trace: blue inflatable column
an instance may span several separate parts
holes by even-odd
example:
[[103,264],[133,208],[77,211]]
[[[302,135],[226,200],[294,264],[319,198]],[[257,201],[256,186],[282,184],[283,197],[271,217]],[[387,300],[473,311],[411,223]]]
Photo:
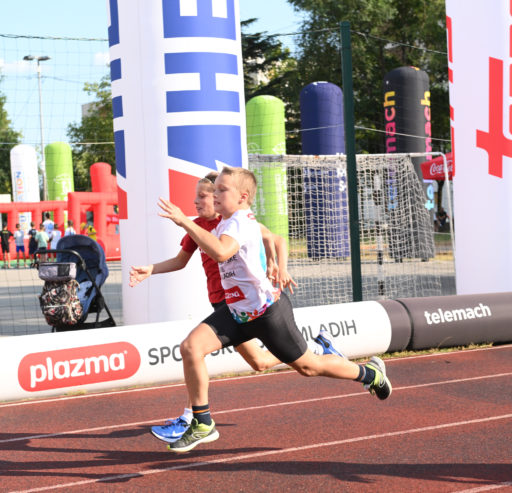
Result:
[[[333,257],[341,258],[350,256],[349,233],[348,200],[346,189],[346,169],[327,169],[320,166],[305,168],[303,177],[304,191],[304,212],[306,227],[308,257],[315,258]],[[326,82],[315,82],[303,88],[300,94],[302,149],[303,155],[331,155],[345,153],[342,90],[334,84]]]
[[190,319],[198,320],[211,311],[206,292],[204,274],[199,261],[199,255],[195,255],[186,270],[169,275],[152,277],[135,288],[130,288],[127,283],[130,266],[158,262],[178,254],[184,230],[158,216],[158,197],[168,197],[189,216],[196,216],[193,200],[198,179],[226,164],[235,167],[247,166],[244,93],[238,0],[109,0],[109,38],[117,177],[119,197],[123,286],[123,320],[125,324]]

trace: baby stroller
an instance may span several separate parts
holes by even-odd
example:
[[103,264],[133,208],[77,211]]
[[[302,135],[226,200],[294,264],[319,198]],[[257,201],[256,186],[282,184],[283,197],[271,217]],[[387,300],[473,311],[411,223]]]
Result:
[[[39,250],[35,252],[35,257],[50,253],[56,253],[56,262],[37,262],[38,266],[39,276],[45,282],[42,293],[39,297],[41,309],[48,324],[53,327],[53,332],[117,326],[100,290],[109,273],[103,248],[95,240],[83,235],[70,235],[60,239],[55,250]],[[91,311],[96,313],[95,321],[86,323],[86,319]],[[109,317],[100,322],[100,314],[104,308]]]

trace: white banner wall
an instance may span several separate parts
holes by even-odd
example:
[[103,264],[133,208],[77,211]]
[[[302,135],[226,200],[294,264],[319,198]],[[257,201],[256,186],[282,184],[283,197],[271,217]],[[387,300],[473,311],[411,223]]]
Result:
[[511,291],[512,287],[512,122],[510,118],[512,98],[511,71],[511,0],[446,0],[450,90],[450,109],[452,128],[452,141],[455,159],[454,194],[454,205],[456,248],[456,278],[458,294]]
[[109,0],[108,5],[114,133],[119,201],[123,281],[123,318],[126,324],[134,324],[201,317],[211,312],[205,288],[205,277],[197,253],[185,271],[151,278],[135,288],[129,288],[127,283],[129,267],[162,261],[177,254],[185,231],[159,216],[157,204],[159,196],[169,198],[189,216],[196,216],[193,200],[198,179],[226,164],[232,166],[247,166],[245,143],[245,118],[238,0]]
[[[0,390],[0,401],[4,401],[58,395],[79,391],[96,391],[184,380],[179,344],[199,320],[191,321],[187,320],[141,325],[3,338],[0,347],[0,372],[2,379]],[[368,356],[387,351],[391,338],[391,322],[384,308],[376,302],[362,302],[339,305],[321,306],[294,310],[298,326],[307,340],[312,340],[323,326],[332,334],[336,345],[350,358]],[[209,355],[206,359],[209,375],[215,375],[252,370],[250,366],[231,347]]]

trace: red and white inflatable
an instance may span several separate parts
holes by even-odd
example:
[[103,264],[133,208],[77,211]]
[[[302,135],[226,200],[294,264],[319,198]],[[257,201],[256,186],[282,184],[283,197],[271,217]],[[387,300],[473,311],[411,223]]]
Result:
[[512,290],[512,193],[512,121],[509,117],[512,113],[512,6],[511,0],[446,0],[450,103],[450,111],[454,160],[454,205],[456,244],[456,277],[458,294],[489,292],[503,292]]

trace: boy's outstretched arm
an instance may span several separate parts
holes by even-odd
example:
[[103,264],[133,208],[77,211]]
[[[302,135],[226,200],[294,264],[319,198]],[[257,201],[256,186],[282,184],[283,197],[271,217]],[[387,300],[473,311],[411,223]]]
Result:
[[180,208],[164,198],[160,197],[158,204],[162,211],[158,214],[162,217],[170,219],[177,225],[185,229],[192,238],[205,253],[216,262],[222,262],[232,257],[239,249],[239,243],[233,238],[224,234],[218,238],[195,223],[184,214]]
[[192,254],[181,249],[179,253],[173,258],[157,263],[144,266],[132,266],[129,275],[129,286],[133,287],[153,274],[156,274],[172,272],[183,269],[188,263],[192,255]]

